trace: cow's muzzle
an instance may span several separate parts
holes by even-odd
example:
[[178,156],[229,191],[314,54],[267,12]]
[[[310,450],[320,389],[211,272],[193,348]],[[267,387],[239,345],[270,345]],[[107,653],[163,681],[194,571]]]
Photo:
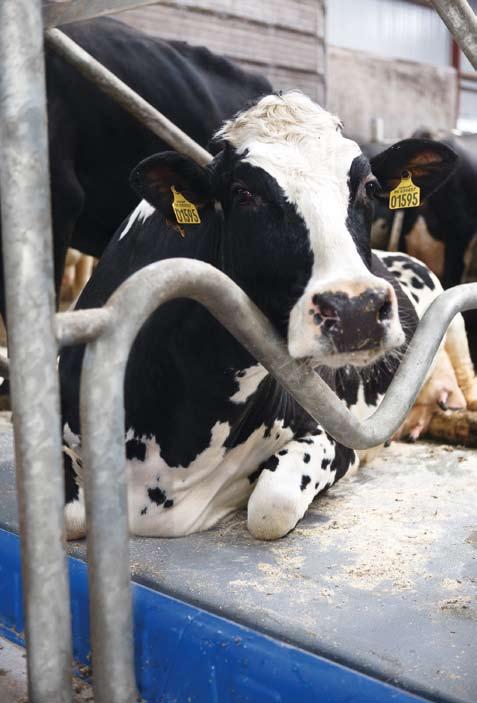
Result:
[[394,290],[389,283],[381,279],[375,278],[372,285],[367,282],[356,282],[352,284],[336,283],[320,289],[308,290],[299,303],[301,310],[293,311],[290,319],[289,342],[289,353],[296,358],[311,357],[321,364],[337,367],[349,364],[359,366],[368,365],[390,350],[404,344],[404,334],[399,320],[397,300]]

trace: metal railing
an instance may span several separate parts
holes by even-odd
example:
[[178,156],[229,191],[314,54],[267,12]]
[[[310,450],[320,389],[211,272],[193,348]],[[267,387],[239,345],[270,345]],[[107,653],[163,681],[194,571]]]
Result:
[[[420,323],[411,346],[382,403],[372,417],[362,423],[354,418],[313,370],[290,360],[282,339],[245,293],[221,272],[203,262],[178,259],[155,263],[132,275],[101,309],[54,314],[54,302],[43,45],[42,5],[40,0],[1,0],[0,7],[0,113],[2,218],[16,462],[17,469],[30,703],[71,702],[71,637],[66,565],[63,543],[63,489],[58,380],[56,366],[57,349],[67,344],[87,342],[81,382],[81,416],[87,518],[93,684],[96,703],[130,703],[135,700],[128,551],[127,486],[125,465],[123,377],[129,350],[144,320],[161,304],[176,297],[190,297],[204,305],[339,442],[358,448],[373,446],[385,440],[399,426],[415,398],[448,324],[457,312],[477,307],[477,284],[467,284],[445,292],[433,304]],[[139,98],[96,63],[91,68],[90,78],[138,108],[137,116],[151,127],[151,121],[169,129],[167,141],[174,132],[150,106],[144,107]],[[67,59],[92,64],[55,29],[48,34],[47,41]],[[82,0],[74,0],[74,18],[80,20]],[[106,11],[113,3],[94,1],[97,12]],[[180,135],[179,149],[197,149]],[[196,151],[197,159],[207,161],[208,153]],[[125,308],[136,312],[124,317]]]

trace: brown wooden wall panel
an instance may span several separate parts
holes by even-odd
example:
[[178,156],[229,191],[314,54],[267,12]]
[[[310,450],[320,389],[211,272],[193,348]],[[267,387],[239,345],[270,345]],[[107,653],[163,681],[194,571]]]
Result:
[[181,39],[198,44],[204,44],[214,51],[227,55],[233,58],[248,60],[258,63],[288,66],[298,69],[317,72],[319,53],[321,42],[311,35],[299,35],[280,28],[252,23],[247,23],[235,18],[222,18],[216,15],[188,10],[184,8],[160,5],[124,13],[120,15],[141,29],[164,37]]
[[246,21],[284,28],[291,31],[318,36],[324,36],[324,14],[321,0],[164,0],[160,5],[185,9],[195,12],[203,12],[224,18],[233,17]]
[[264,67],[247,61],[236,61],[247,70],[265,73],[276,90],[289,90],[296,89],[300,90],[311,97],[324,107],[325,105],[325,81],[323,75],[314,73],[291,70],[279,67],[269,67],[264,70]]
[[322,0],[167,0],[156,5],[121,13],[119,18],[146,32],[166,38],[181,39],[192,44],[205,45],[213,51],[226,56],[250,68],[266,75],[277,89],[299,88],[315,99],[324,100],[324,12]]

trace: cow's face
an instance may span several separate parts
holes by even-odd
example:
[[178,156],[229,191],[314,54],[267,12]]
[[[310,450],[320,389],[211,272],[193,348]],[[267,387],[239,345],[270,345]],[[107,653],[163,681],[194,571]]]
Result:
[[294,358],[311,358],[315,363],[336,367],[350,364],[358,366],[368,365],[388,351],[403,344],[404,335],[399,319],[396,296],[391,285],[371,272],[370,230],[374,197],[399,183],[402,172],[412,167],[414,181],[423,189],[424,184],[417,167],[418,161],[431,163],[434,176],[436,161],[443,162],[443,155],[421,141],[400,143],[377,158],[375,171],[356,143],[343,137],[338,120],[300,93],[294,92],[279,96],[267,96],[225,124],[218,135],[226,147],[207,169],[192,168],[190,162],[177,173],[177,167],[164,169],[166,156],[154,157],[138,167],[133,178],[139,193],[168,212],[170,184],[178,185],[199,205],[217,201],[222,205],[225,221],[222,246],[224,269],[248,290],[256,291],[266,310],[274,310],[273,319],[287,337],[289,352]]

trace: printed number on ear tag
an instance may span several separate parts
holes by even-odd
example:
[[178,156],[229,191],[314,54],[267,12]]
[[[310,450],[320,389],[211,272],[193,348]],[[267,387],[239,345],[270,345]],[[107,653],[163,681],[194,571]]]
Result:
[[401,181],[397,187],[390,192],[389,203],[389,209],[400,209],[416,207],[420,206],[420,188],[412,182],[412,174],[408,171],[404,171],[401,177]]
[[172,206],[176,219],[179,224],[200,224],[201,222],[198,211],[195,205],[187,200],[181,193],[177,192],[173,185],[171,188],[174,198],[173,199]]

